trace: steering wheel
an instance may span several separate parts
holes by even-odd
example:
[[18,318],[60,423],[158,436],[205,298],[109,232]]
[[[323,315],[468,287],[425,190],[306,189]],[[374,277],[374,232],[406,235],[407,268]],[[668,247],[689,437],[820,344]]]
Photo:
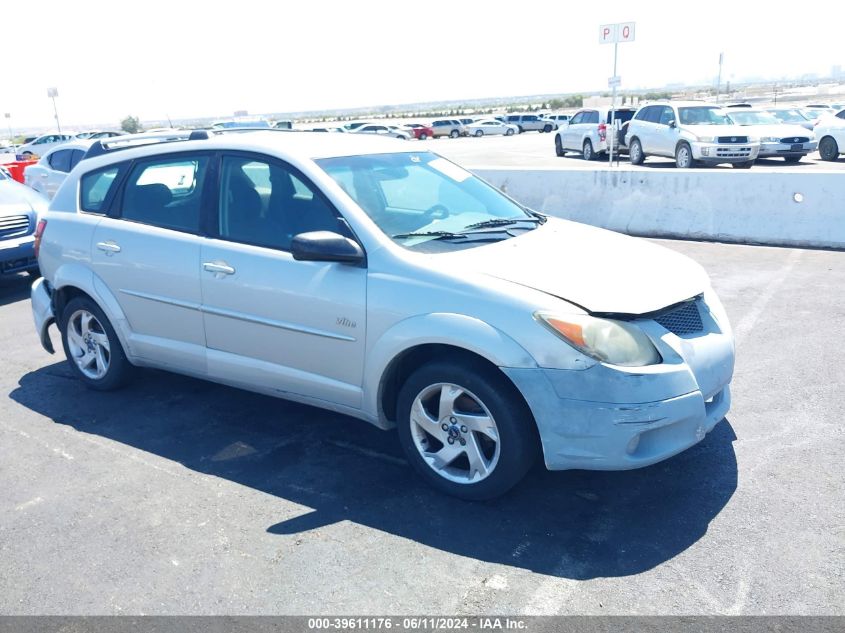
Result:
[[450,216],[449,209],[442,204],[437,203],[424,211],[424,216],[429,220],[435,220],[444,219]]

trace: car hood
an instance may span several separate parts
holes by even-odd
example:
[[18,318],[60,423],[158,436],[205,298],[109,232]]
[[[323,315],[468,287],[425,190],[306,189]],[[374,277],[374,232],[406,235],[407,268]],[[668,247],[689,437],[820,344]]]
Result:
[[2,180],[0,183],[0,216],[11,215],[17,215],[33,211],[39,213],[46,211],[49,204],[49,200],[41,194],[26,186],[16,181],[10,180]]
[[756,136],[757,134],[751,131],[750,126],[728,125],[684,125],[683,128],[696,136]]
[[648,241],[582,224],[550,217],[546,224],[519,236],[481,247],[459,251],[450,255],[450,265],[529,287],[565,300],[593,313],[646,314],[701,294],[709,285],[708,276],[700,265],[683,255]]
[[806,138],[808,136],[807,129],[802,126],[795,124],[768,124],[764,125],[742,126],[744,129],[749,130],[754,136],[765,136],[782,138],[795,137],[802,137]]

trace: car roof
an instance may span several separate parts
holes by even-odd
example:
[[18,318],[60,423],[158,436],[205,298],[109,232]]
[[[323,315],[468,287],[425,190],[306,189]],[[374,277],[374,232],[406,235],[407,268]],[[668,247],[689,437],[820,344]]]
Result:
[[[92,168],[96,168],[127,160],[188,151],[247,151],[271,155],[283,155],[304,160],[370,154],[408,152],[407,146],[395,139],[363,134],[329,134],[307,131],[253,130],[218,134],[210,133],[207,140],[183,140],[167,142],[156,142],[107,152],[88,159]],[[116,139],[132,139],[128,136]]]

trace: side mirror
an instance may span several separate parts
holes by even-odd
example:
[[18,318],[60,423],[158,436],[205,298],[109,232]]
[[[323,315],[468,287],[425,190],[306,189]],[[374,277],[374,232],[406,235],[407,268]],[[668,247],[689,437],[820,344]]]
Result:
[[676,121],[673,119],[668,122],[668,126],[671,128],[675,128],[676,126]]
[[315,231],[298,234],[294,237],[291,244],[291,253],[295,260],[302,261],[337,262],[351,264],[359,264],[363,262],[365,257],[363,250],[357,242],[330,231]]

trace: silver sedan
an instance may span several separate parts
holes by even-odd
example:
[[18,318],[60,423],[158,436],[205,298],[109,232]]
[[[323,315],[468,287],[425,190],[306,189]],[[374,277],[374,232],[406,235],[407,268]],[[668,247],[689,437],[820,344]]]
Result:
[[469,135],[478,137],[486,135],[505,135],[509,136],[513,135],[519,131],[517,126],[504,123],[500,121],[492,119],[478,120],[467,127]]

